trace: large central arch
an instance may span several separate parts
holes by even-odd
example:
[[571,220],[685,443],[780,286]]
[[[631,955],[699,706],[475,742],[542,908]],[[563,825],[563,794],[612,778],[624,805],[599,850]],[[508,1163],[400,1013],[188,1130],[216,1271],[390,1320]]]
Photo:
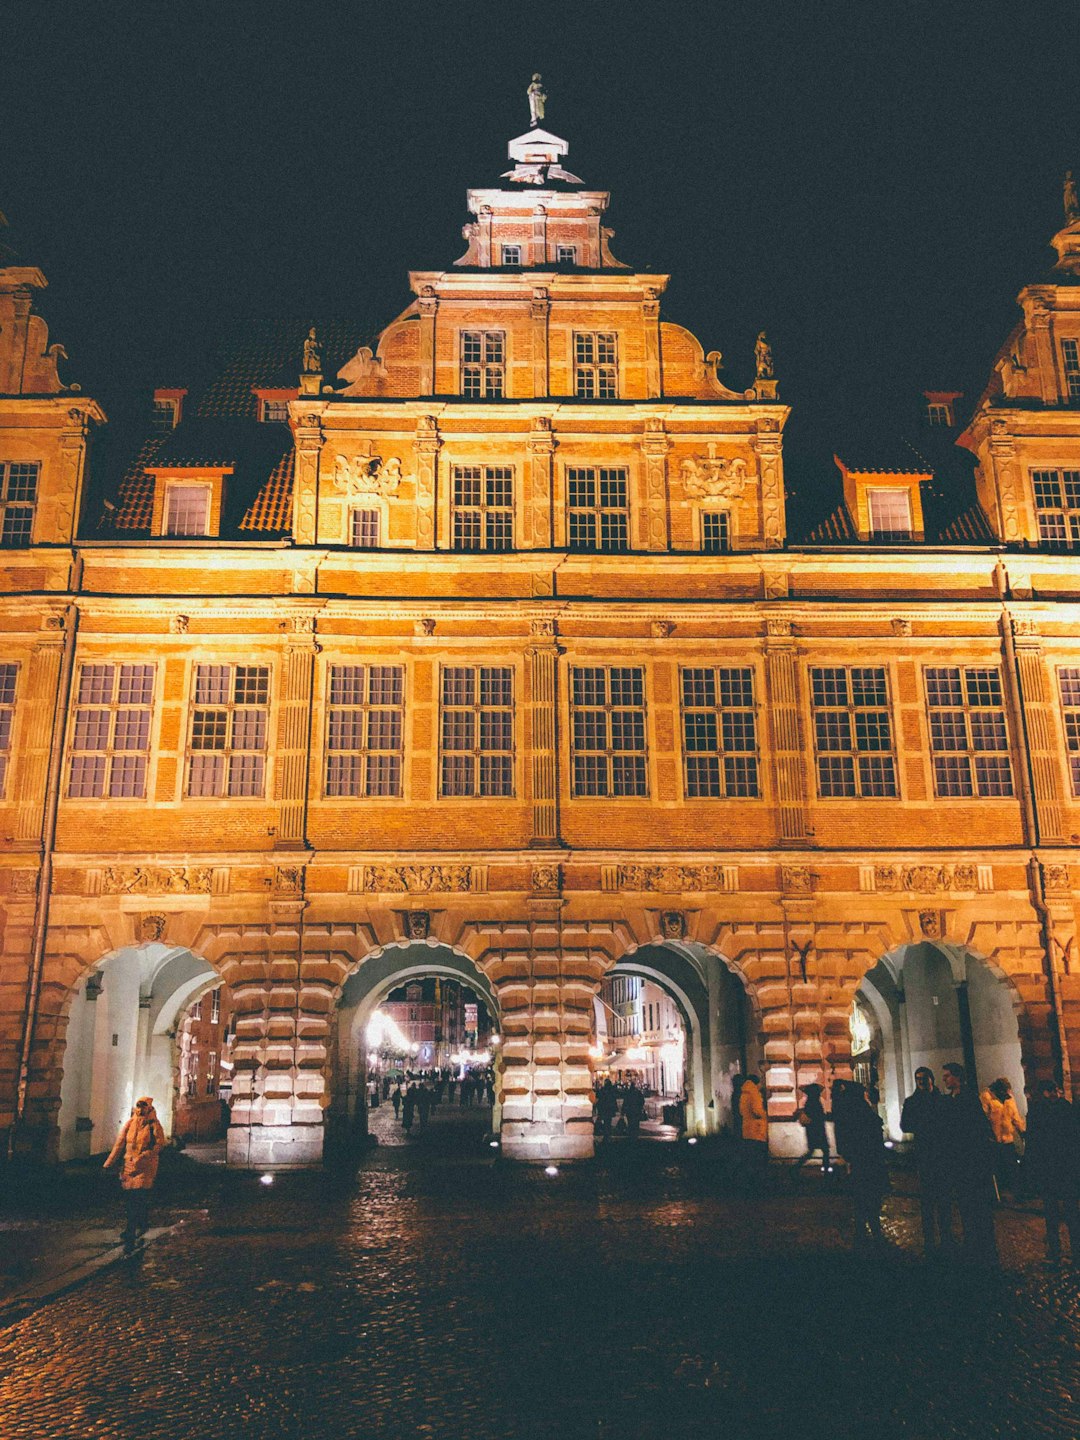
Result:
[[[366,1092],[368,1047],[365,1036],[367,1024],[378,1005],[393,990],[416,978],[434,976],[457,980],[473,989],[483,1000],[497,1026],[501,1025],[499,1005],[488,979],[467,954],[451,946],[434,940],[420,941],[400,940],[369,953],[341,988],[334,1033],[329,1121],[340,1132],[361,1128],[365,1122],[364,1096]],[[493,1132],[499,1130],[501,1095],[498,1085],[492,1121]]]

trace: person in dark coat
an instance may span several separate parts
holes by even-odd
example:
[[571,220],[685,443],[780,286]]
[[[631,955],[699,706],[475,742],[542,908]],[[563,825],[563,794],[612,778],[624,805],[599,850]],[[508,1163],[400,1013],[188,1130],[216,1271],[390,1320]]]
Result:
[[637,1139],[645,1107],[645,1099],[642,1090],[632,1081],[622,1101],[622,1113],[626,1120],[630,1139]]
[[421,1131],[427,1127],[431,1109],[432,1093],[429,1084],[425,1081],[419,1088],[416,1099],[420,1127]]
[[927,1066],[919,1066],[914,1073],[916,1090],[905,1099],[901,1114],[901,1130],[914,1137],[916,1166],[918,1174],[924,1251],[928,1255],[936,1254],[942,1245],[952,1244],[950,1217],[951,1205],[945,1180],[942,1144],[942,1107],[948,1101],[937,1089],[933,1072]]
[[836,1079],[832,1082],[831,1097],[835,1153],[850,1163],[849,1117],[851,1109],[851,1089],[853,1082],[841,1079]]
[[611,1134],[612,1122],[616,1114],[618,1101],[614,1085],[609,1079],[603,1082],[597,1094],[596,1103],[596,1116],[600,1129],[601,1138],[610,1140]]
[[402,1125],[406,1133],[410,1132],[414,1119],[417,1100],[417,1093],[415,1085],[409,1083],[402,1101]]
[[888,1188],[888,1175],[884,1145],[882,1120],[867,1098],[864,1087],[856,1082],[846,1082],[844,1095],[845,1117],[845,1135],[848,1151],[846,1155],[850,1168],[853,1203],[854,1235],[856,1247],[866,1243],[867,1237],[879,1250],[885,1244],[880,1215],[883,1198]]
[[944,1179],[950,1201],[955,1203],[961,1220],[964,1258],[970,1263],[994,1268],[999,1264],[993,1216],[994,1139],[991,1128],[977,1093],[968,1083],[965,1068],[951,1061],[943,1067],[943,1082],[947,1095],[941,1112],[942,1126],[941,1135]]
[[1046,1233],[1047,1261],[1058,1265],[1062,1258],[1060,1232],[1063,1224],[1068,1228],[1071,1266],[1080,1270],[1080,1116],[1054,1081],[1043,1081],[1038,1086],[1036,1099],[1029,1112],[1024,1167],[1033,1189],[1043,1198]]
[[815,1082],[802,1087],[804,1103],[797,1116],[799,1123],[804,1127],[806,1139],[806,1152],[799,1164],[800,1169],[816,1154],[820,1153],[822,1174],[831,1172],[829,1143],[826,1126],[826,1114],[821,1098],[823,1087]]
[[395,1083],[391,1096],[391,1101],[394,1109],[395,1119],[399,1118],[400,1114],[402,1099],[400,1086]]

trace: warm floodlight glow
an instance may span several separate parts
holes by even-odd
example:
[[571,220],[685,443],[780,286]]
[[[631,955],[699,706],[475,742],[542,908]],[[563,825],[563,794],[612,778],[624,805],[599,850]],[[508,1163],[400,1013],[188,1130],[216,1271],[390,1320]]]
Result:
[[369,1020],[366,1033],[369,1043],[374,1051],[384,1045],[402,1054],[411,1049],[415,1051],[418,1047],[414,1045],[410,1047],[408,1038],[392,1017],[380,1010],[375,1010]]

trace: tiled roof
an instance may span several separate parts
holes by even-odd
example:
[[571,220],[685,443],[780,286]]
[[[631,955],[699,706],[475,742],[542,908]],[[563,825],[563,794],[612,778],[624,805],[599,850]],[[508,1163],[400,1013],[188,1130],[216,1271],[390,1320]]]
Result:
[[995,539],[988,520],[980,504],[976,502],[940,530],[939,539],[945,543],[968,544],[993,544]]
[[239,525],[241,531],[257,531],[279,533],[290,532],[292,524],[293,481],[295,461],[295,448],[290,445],[289,449],[282,455],[246,512]]
[[827,544],[850,543],[857,541],[857,535],[846,505],[842,503],[822,522],[811,530],[806,537],[807,544]]
[[115,501],[104,501],[104,512],[98,523],[100,528],[113,528],[124,531],[149,530],[152,518],[154,479],[144,468],[153,462],[168,435],[155,434],[143,442],[134,453],[122,476]]
[[373,344],[378,332],[378,323],[361,317],[357,322],[315,319],[306,321],[294,319],[270,321],[251,325],[223,354],[221,369],[197,401],[195,413],[200,418],[258,418],[258,402],[253,389],[295,388],[298,384],[304,339],[310,326],[314,322],[322,353],[324,374],[328,383],[336,382],[337,373],[362,344]]
[[905,439],[877,440],[871,438],[849,442],[837,450],[837,457],[848,471],[873,474],[893,473],[902,474],[919,474],[932,473],[935,468],[918,449]]

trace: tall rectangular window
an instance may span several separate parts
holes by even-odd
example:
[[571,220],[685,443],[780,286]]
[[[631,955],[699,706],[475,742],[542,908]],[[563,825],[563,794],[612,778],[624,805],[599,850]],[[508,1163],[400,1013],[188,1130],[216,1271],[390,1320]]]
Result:
[[869,529],[872,538],[897,541],[910,541],[912,537],[912,517],[910,492],[905,488],[873,488],[868,491]]
[[505,335],[503,331],[485,330],[461,331],[461,391],[464,396],[475,398],[502,398],[505,393]]
[[810,669],[819,796],[826,798],[855,797],[896,797],[897,789],[886,672],[883,667],[824,667]]
[[33,521],[38,493],[40,466],[39,462],[0,462],[0,545],[10,548],[28,548],[32,542]]
[[688,667],[681,670],[682,711],[685,791],[687,797],[758,797],[759,789],[753,671],[749,668]]
[[575,667],[572,671],[571,699],[572,703],[573,789],[574,796],[647,796],[644,672],[641,667]]
[[443,796],[505,797],[513,795],[514,732],[513,675],[511,667],[446,667],[442,669],[441,720],[441,792]]
[[179,537],[190,536],[204,536],[208,533],[210,490],[205,484],[187,485],[171,484],[167,487],[164,532],[165,536]]
[[936,794],[941,797],[1000,797],[1014,794],[1000,671],[995,667],[930,667],[924,671]]
[[452,475],[453,491],[452,527],[453,549],[463,551],[493,550],[504,551],[513,547],[513,470],[509,467],[481,466],[454,466]]
[[1068,759],[1071,777],[1072,791],[1075,796],[1080,796],[1080,667],[1061,667],[1058,671],[1058,676]]
[[402,768],[404,721],[404,668],[400,666],[332,665],[330,671],[327,744],[326,795],[333,797],[400,797],[402,793]]
[[618,397],[618,384],[616,334],[609,332],[579,332],[574,334],[574,392],[577,397],[605,399]]
[[702,510],[701,517],[702,550],[706,553],[724,553],[730,550],[730,533],[729,516],[727,512],[715,510]]
[[80,667],[70,760],[68,795],[73,798],[145,798],[155,673],[154,665],[87,664]]
[[13,726],[18,670],[18,665],[13,663],[2,663],[0,667],[0,798],[6,794],[6,778]]
[[1047,545],[1059,548],[1071,549],[1080,544],[1080,470],[1044,470],[1032,472],[1033,493],[1037,516],[1040,540]]
[[200,664],[196,667],[195,692],[190,742],[188,795],[195,798],[225,797],[247,798],[263,796],[264,787],[269,703],[269,670],[268,666]]
[[568,527],[569,549],[580,551],[621,552],[629,549],[628,472],[622,468],[591,468],[569,467],[567,473]]
[[365,549],[378,549],[380,542],[380,514],[378,510],[366,509],[353,509],[350,514],[350,544],[352,548]]
[[1064,372],[1069,400],[1075,403],[1080,401],[1080,343],[1075,339],[1065,339],[1061,341]]
[[216,1093],[217,1085],[217,1072],[218,1056],[215,1051],[211,1050],[207,1052],[207,1067],[205,1081],[205,1092],[209,1097]]
[[211,992],[210,1021],[213,1025],[220,1023],[221,1013],[221,1005],[220,1007],[221,994],[220,989],[215,989]]

